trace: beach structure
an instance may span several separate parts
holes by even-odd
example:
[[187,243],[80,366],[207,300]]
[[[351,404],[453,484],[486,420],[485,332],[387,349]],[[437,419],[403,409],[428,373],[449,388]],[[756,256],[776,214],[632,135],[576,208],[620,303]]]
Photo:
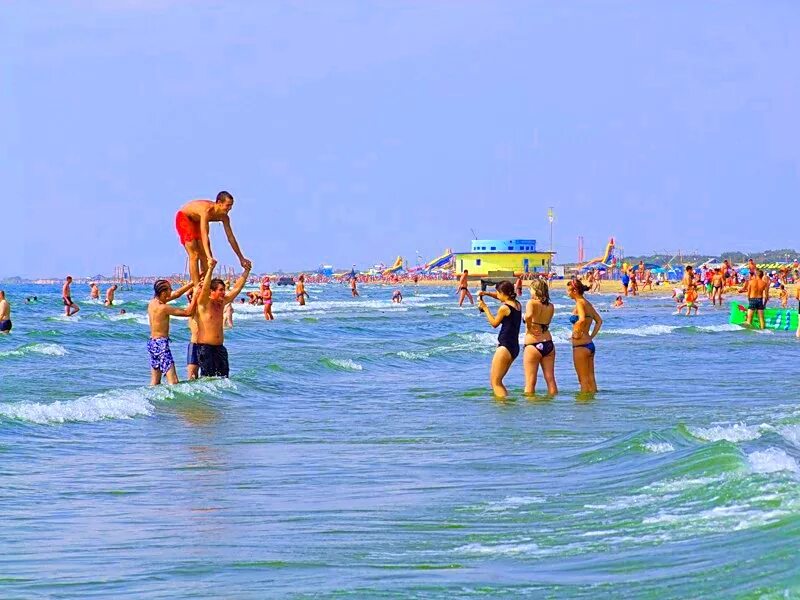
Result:
[[512,272],[516,275],[528,273],[540,273],[549,272],[555,252],[543,252],[537,250],[537,243],[535,239],[485,239],[481,240],[475,239],[472,243],[470,252],[458,252],[454,254],[455,269],[459,272],[467,269],[473,277],[487,276],[492,272]]

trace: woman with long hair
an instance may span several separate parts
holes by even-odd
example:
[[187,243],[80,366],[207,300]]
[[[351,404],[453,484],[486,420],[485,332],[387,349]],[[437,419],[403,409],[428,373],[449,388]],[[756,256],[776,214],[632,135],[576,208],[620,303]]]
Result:
[[573,329],[571,338],[574,364],[580,386],[582,392],[596,392],[597,388],[594,359],[596,350],[594,340],[602,325],[603,321],[599,314],[589,301],[583,297],[588,288],[578,279],[574,279],[567,284],[568,295],[575,301],[575,308],[570,319]]
[[[501,327],[498,337],[498,345],[491,363],[490,380],[495,396],[499,398],[507,398],[508,392],[504,385],[503,380],[513,362],[519,354],[519,334],[522,314],[521,306],[517,300],[514,285],[508,281],[502,281],[496,285],[496,293],[479,291],[479,308],[484,312],[490,325],[494,328]],[[494,298],[502,303],[494,316],[483,299],[484,295]]]
[[540,366],[547,385],[548,394],[553,395],[558,393],[554,369],[556,352],[549,329],[555,311],[550,299],[548,286],[545,280],[536,278],[530,284],[531,299],[527,303],[525,313],[526,331],[525,335],[523,356],[525,375],[525,394],[534,394],[536,385],[538,372]]

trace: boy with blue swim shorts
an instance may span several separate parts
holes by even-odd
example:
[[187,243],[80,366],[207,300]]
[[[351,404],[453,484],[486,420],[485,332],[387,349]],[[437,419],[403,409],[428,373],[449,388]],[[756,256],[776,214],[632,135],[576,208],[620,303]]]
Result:
[[148,305],[148,315],[150,324],[151,334],[147,344],[151,370],[151,385],[157,385],[161,383],[162,375],[166,375],[168,383],[173,384],[179,383],[175,367],[175,362],[169,344],[170,316],[189,317],[194,313],[197,305],[197,294],[187,308],[179,308],[169,305],[169,302],[178,298],[187,292],[192,286],[191,282],[173,293],[170,282],[164,279],[159,279],[154,284],[154,297]]

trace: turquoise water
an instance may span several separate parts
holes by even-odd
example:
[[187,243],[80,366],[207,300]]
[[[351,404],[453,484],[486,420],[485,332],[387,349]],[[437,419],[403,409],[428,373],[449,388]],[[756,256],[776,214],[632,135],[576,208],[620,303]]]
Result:
[[[403,306],[390,304],[391,287],[367,286],[355,301],[344,286],[309,286],[312,301],[302,310],[288,302],[293,290],[277,288],[276,321],[266,324],[256,308],[237,306],[235,329],[226,333],[233,378],[148,389],[146,305],[150,290],[119,291],[124,316],[74,295],[83,308],[76,319],[62,318],[58,287],[6,287],[14,308],[14,333],[0,342],[0,598],[103,598],[122,595],[139,598],[602,597],[797,597],[800,593],[800,565],[795,552],[800,526],[800,409],[794,380],[799,347],[792,334],[750,332],[727,324],[727,311],[703,306],[699,317],[676,317],[670,298],[632,298],[624,310],[605,312],[606,325],[597,342],[599,395],[592,401],[580,400],[567,342],[568,299],[557,293],[557,374],[562,393],[555,399],[523,397],[521,360],[506,379],[514,398],[502,403],[490,398],[487,379],[495,335],[475,308],[458,309],[451,288],[407,287]],[[173,320],[173,348],[182,378],[187,331],[182,320]],[[596,307],[607,310],[612,297],[594,296]],[[22,298],[35,293],[39,304],[23,305]]]

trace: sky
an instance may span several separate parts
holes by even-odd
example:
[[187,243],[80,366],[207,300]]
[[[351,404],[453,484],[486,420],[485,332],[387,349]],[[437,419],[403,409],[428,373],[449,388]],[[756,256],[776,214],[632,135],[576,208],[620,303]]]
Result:
[[[183,271],[185,256],[174,229],[174,214],[183,203],[228,189],[237,199],[231,215],[234,232],[257,272],[308,269],[323,264],[366,267],[403,255],[411,264],[439,255],[446,247],[466,251],[475,232],[479,238],[535,238],[544,250],[549,246],[547,207],[555,207],[554,242],[558,263],[577,260],[577,236],[584,237],[587,258],[599,255],[612,234],[627,255],[680,250],[714,254],[727,250],[797,247],[797,205],[800,198],[800,35],[800,3],[789,0],[768,2],[472,1],[303,2],[128,0],[104,1],[6,1],[0,7],[0,177],[6,195],[0,213],[0,277],[110,274],[116,264],[129,264],[134,275]],[[221,264],[237,264],[219,225],[212,228],[212,247]]]

